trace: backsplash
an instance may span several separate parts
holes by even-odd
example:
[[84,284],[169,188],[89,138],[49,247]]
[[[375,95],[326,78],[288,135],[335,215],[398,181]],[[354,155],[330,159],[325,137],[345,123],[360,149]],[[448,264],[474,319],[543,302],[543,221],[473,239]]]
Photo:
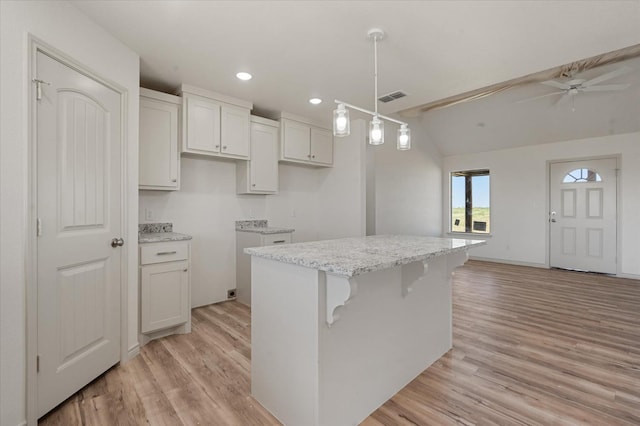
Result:
[[139,224],[139,233],[152,233],[169,232],[173,232],[172,227],[172,223],[147,223],[143,224]]

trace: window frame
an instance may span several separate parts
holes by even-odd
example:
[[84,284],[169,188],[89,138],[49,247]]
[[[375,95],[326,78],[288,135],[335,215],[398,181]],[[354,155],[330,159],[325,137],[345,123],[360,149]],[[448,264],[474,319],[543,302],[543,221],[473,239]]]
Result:
[[[489,168],[483,168],[481,169],[458,170],[449,172],[449,206],[448,210],[449,212],[448,219],[449,225],[447,234],[458,235],[487,237],[491,237],[491,226],[489,226],[489,232],[478,231],[474,231],[473,226],[473,218],[472,214],[473,208],[473,196],[471,200],[470,208],[469,210],[468,199],[465,200],[465,231],[457,231],[453,229],[454,225],[453,220],[453,177],[465,177],[465,194],[467,190],[467,183],[475,176],[489,176],[489,218],[488,223],[491,224],[491,195],[492,191],[491,186],[491,173]],[[473,188],[471,185],[471,190],[473,194]],[[471,220],[467,220],[470,216]]]

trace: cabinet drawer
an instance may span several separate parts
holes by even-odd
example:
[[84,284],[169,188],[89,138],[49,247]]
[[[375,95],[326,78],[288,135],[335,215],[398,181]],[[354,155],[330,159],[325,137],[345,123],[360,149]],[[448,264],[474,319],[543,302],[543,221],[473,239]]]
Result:
[[188,259],[188,242],[184,241],[182,242],[152,243],[150,244],[141,245],[140,250],[140,264],[142,265],[166,262],[169,262]]
[[261,246],[266,246],[273,245],[291,243],[291,233],[279,233],[277,234],[263,234],[261,237]]

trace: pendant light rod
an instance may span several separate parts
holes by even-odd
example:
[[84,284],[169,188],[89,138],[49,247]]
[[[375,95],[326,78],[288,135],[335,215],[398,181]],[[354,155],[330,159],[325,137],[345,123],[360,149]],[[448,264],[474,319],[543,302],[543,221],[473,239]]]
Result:
[[373,116],[377,116],[386,120],[389,121],[402,125],[407,125],[408,127],[408,123],[380,114],[376,112],[370,111],[356,106],[343,101],[337,100],[333,100],[337,104],[343,104],[343,105],[367,114]]
[[369,36],[373,38],[374,44],[374,101],[375,111],[376,117],[378,114],[378,72],[377,49],[377,43],[378,37],[382,38],[384,33],[381,31],[375,30],[369,31]]

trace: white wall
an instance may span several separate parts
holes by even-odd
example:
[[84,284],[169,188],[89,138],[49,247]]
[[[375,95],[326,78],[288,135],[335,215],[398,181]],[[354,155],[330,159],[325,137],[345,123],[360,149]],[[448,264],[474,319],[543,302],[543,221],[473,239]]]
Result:
[[25,380],[26,336],[26,289],[25,262],[28,204],[28,142],[27,138],[29,101],[28,38],[29,33],[80,62],[101,76],[112,81],[128,90],[127,166],[129,181],[127,200],[129,209],[128,276],[130,285],[129,298],[129,345],[133,347],[137,344],[137,254],[136,245],[137,199],[138,103],[139,57],[67,2],[37,1],[21,2],[1,1],[0,5],[1,123],[0,166],[0,254],[0,424],[10,426],[23,423],[26,418]]
[[640,209],[640,197],[637,192],[640,185],[640,132],[620,135],[569,141],[473,154],[444,157],[443,165],[443,230],[449,229],[449,175],[451,171],[488,168],[491,174],[491,235],[487,245],[473,250],[472,256],[495,260],[543,266],[547,264],[547,161],[579,158],[621,155],[619,186],[621,199],[618,223],[622,231],[621,252],[619,256],[622,274],[640,276],[640,251],[636,242],[640,240],[640,229],[636,225],[637,213]]
[[[357,131],[348,138],[335,140],[334,168],[316,168],[280,163],[279,168],[279,193],[275,195],[236,195],[236,166],[234,161],[188,156],[181,157],[181,189],[175,192],[153,191],[140,191],[139,222],[173,222],[175,231],[192,235],[192,306],[200,306],[226,300],[227,290],[236,287],[235,250],[235,221],[247,219],[268,219],[271,226],[294,228],[293,241],[298,242],[364,234],[364,142],[361,137],[364,124],[353,121]],[[145,211],[151,209],[154,220],[145,220]]]
[[[411,131],[412,147],[410,151],[397,151],[396,146],[396,126],[386,125],[385,142],[382,146],[372,147],[375,151],[375,222],[376,234],[408,234],[438,236],[442,233],[441,223],[442,183],[441,156],[436,146],[431,141],[424,130],[420,120],[408,120]],[[368,211],[370,221],[373,215]]]
[[351,132],[349,137],[335,138],[334,151],[334,167],[330,169],[320,169],[319,174],[318,211],[320,215],[317,222],[318,239],[328,239],[346,237],[364,236],[366,232],[366,128],[367,124],[363,119],[352,120],[350,128]]

